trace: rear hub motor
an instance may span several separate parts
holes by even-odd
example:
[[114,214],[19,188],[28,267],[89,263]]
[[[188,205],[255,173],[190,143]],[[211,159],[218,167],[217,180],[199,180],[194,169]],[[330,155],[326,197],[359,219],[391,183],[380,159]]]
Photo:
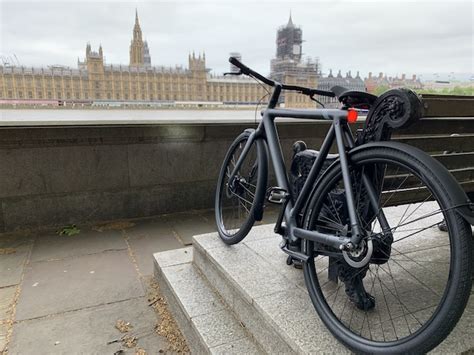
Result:
[[357,247],[349,251],[344,251],[342,252],[344,259],[351,267],[356,268],[361,268],[368,264],[371,259],[373,251],[373,244],[371,239],[366,240],[362,240]]

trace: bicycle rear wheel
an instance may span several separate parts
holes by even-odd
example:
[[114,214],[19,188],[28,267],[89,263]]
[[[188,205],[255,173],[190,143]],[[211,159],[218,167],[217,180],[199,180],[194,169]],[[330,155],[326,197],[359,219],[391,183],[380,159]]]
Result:
[[[239,135],[229,148],[223,163],[219,176],[215,200],[215,214],[218,233],[221,239],[227,244],[235,244],[241,241],[248,233],[255,222],[257,213],[261,214],[264,197],[267,178],[267,157],[263,141],[257,140],[253,143],[240,168],[234,178],[230,180],[230,175],[234,168],[249,138],[250,133],[246,131]],[[257,216],[260,220],[262,216]]]
[[[434,348],[447,336],[457,323],[467,303],[471,291],[472,279],[472,234],[470,226],[453,208],[452,196],[432,168],[431,156],[420,159],[409,153],[413,148],[400,145],[389,145],[360,151],[351,155],[350,171],[358,217],[364,232],[364,248],[346,254],[311,242],[304,242],[304,248],[312,253],[310,260],[304,265],[305,281],[313,303],[322,320],[337,339],[356,352],[371,353],[424,353]],[[332,166],[323,177],[310,203],[305,223],[306,229],[344,233],[349,225],[340,166]],[[375,211],[368,207],[365,190],[361,181],[362,172],[376,181],[375,186],[381,193],[379,209]],[[381,228],[382,212],[388,221],[392,237],[385,238]],[[363,257],[369,253],[369,243],[373,247],[370,262],[363,266]],[[441,232],[438,227],[444,218],[448,232]],[[331,277],[327,271],[332,268],[337,270],[337,278]]]

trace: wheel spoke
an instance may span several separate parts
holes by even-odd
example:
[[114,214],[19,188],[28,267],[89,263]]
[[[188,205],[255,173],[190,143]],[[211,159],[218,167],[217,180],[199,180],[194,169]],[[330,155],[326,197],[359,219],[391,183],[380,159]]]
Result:
[[[351,332],[355,339],[370,341],[399,344],[425,330],[424,325],[439,314],[436,310],[444,300],[447,287],[452,287],[449,281],[452,276],[452,255],[453,239],[449,234],[456,230],[449,221],[447,217],[456,206],[446,206],[434,179],[428,174],[419,172],[420,167],[409,158],[399,158],[402,162],[382,158],[365,158],[352,159],[350,169],[357,218],[364,233],[364,238],[373,240],[375,256],[368,265],[361,265],[359,269],[350,267],[337,248],[312,242],[314,253],[321,253],[318,257],[311,259],[310,263],[314,263],[313,277],[317,278],[317,284],[311,285],[312,279],[307,280],[308,289],[318,301],[316,305],[322,303],[333,312],[327,313]],[[347,209],[345,204],[342,174],[332,172],[324,176],[316,188],[320,200],[315,198],[312,205],[307,207],[310,214],[308,229],[335,235],[349,225]],[[371,207],[367,192],[362,182],[362,173],[370,179],[378,195],[378,207]],[[353,302],[372,302],[366,294],[375,297],[375,307],[364,311],[360,305]],[[449,227],[449,233],[437,231],[442,215]],[[335,265],[339,268],[336,282],[332,282],[328,270]],[[346,252],[354,261],[361,260],[356,252]],[[408,159],[412,165],[402,163]],[[341,258],[333,258],[339,252]],[[347,236],[351,237],[350,227]],[[362,279],[363,285],[357,283]]]
[[[243,225],[245,225],[247,220],[252,217],[251,210],[256,198],[257,188],[257,183],[259,176],[259,169],[256,148],[255,144],[252,146],[243,160],[234,178],[231,175],[239,160],[246,145],[247,139],[246,137],[234,145],[234,150],[229,153],[223,169],[223,182],[220,188],[220,198],[219,205],[215,207],[220,209],[220,218],[217,222],[218,226],[224,233],[230,237],[238,233]],[[231,182],[236,185],[230,187]]]

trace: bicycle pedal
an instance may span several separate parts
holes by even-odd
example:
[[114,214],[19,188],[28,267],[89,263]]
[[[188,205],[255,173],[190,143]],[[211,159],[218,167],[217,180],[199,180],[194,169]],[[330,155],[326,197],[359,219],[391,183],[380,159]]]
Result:
[[299,251],[294,250],[296,251],[291,250],[288,247],[286,242],[282,241],[280,245],[280,249],[288,255],[291,259],[287,258],[287,263],[290,262],[292,263],[287,265],[290,265],[295,263],[303,263],[308,261],[309,260],[309,256]]
[[268,202],[275,204],[280,204],[280,205],[285,203],[289,195],[287,191],[285,189],[278,187],[272,187],[267,190],[267,198]]

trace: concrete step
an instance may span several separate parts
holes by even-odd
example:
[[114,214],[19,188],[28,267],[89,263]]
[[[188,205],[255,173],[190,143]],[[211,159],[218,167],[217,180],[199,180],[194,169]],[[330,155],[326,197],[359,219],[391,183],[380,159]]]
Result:
[[[231,246],[225,245],[215,233],[202,235],[194,237],[193,263],[207,279],[214,290],[218,292],[228,307],[267,353],[294,353],[303,354],[326,353],[349,353],[346,349],[331,335],[319,318],[311,302],[305,285],[302,271],[286,265],[286,255],[278,247],[281,237],[273,233],[273,225],[256,226],[241,243]],[[460,352],[474,348],[474,339],[467,334],[471,330],[474,313],[474,297],[472,297],[461,320],[447,339],[435,349],[432,353],[447,353]]]
[[334,339],[319,319],[307,294],[302,271],[286,265],[286,256],[278,247],[280,237],[273,233],[273,226],[256,226],[241,243],[231,246],[225,245],[218,237],[216,233],[202,235],[194,237],[193,248],[194,246],[193,262],[221,296],[228,306],[250,332],[263,349],[268,353],[290,354],[331,353],[347,353],[348,351]]
[[188,247],[154,254],[155,268],[155,276],[158,281],[162,293],[165,297],[168,305],[190,347],[192,353],[199,354],[262,354],[263,352],[249,334],[247,330],[243,327],[217,293],[215,293],[201,273],[192,263],[193,247]]

